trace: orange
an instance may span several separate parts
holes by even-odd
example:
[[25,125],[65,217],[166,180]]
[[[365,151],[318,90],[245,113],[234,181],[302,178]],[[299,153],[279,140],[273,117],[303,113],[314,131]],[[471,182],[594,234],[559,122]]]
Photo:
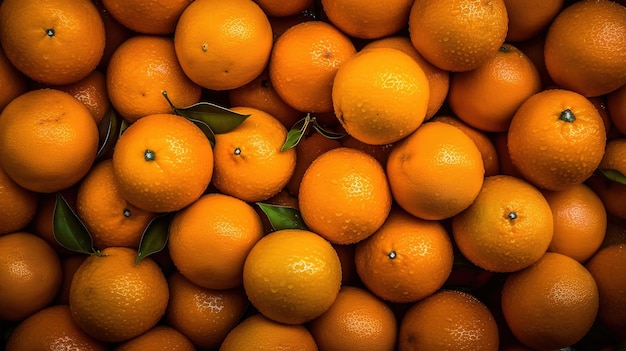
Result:
[[507,277],[501,292],[501,299],[502,310],[506,323],[514,335],[520,342],[534,349],[547,350],[559,349],[571,346],[582,338],[592,328],[598,309],[598,290],[593,277],[585,267],[575,260],[563,254],[548,252],[538,262],[523,270],[512,273]]
[[612,1],[606,0],[595,1],[585,0],[573,4],[563,9],[551,23],[546,34],[544,55],[546,67],[551,78],[559,87],[575,91],[587,97],[603,95],[615,90],[626,83],[626,52],[618,48],[626,46],[626,8]]
[[401,303],[415,302],[435,293],[443,285],[450,274],[453,263],[453,252],[452,243],[446,230],[440,222],[421,219],[413,216],[396,206],[381,228],[367,239],[357,244],[355,255],[355,261],[357,272],[361,280],[370,291],[384,300]]
[[599,196],[585,184],[580,184],[560,191],[546,191],[542,192],[552,211],[554,223],[554,232],[548,251],[564,254],[582,263],[588,260],[599,248],[604,238],[607,228],[607,216],[605,208]]
[[145,350],[164,351],[195,351],[196,349],[189,339],[177,330],[168,326],[161,325],[157,325],[145,333],[123,343],[119,345],[115,348],[115,351],[141,351]]
[[103,0],[92,0],[98,9],[103,21],[105,29],[105,45],[102,57],[98,65],[98,69],[100,69],[104,72],[106,72],[106,68],[114,51],[127,39],[136,34],[136,33],[118,22],[109,12],[102,3]]
[[256,309],[266,317],[280,323],[291,324],[299,324],[310,321],[324,313],[336,299],[341,283],[341,266],[338,256],[331,244],[320,236],[307,230],[285,229],[270,233],[257,242],[246,258],[243,274],[243,285],[249,300]]
[[626,176],[626,137],[623,137],[610,140],[606,143],[605,153],[597,169],[604,170],[613,170],[618,172]]
[[180,210],[198,199],[205,192],[213,173],[213,154],[210,142],[202,131],[192,122],[183,117],[171,114],[157,114],[143,117],[129,126],[120,137],[113,152],[114,179],[118,182],[119,191],[128,202],[145,211],[154,212],[167,212]]
[[75,211],[89,232],[93,240],[94,247],[101,249],[111,246],[118,246],[138,248],[142,235],[150,221],[154,218],[156,214],[141,209],[129,203],[122,195],[115,177],[112,159],[106,159],[94,165],[90,171],[81,181],[77,190]]
[[88,109],[80,102],[67,93],[52,89],[32,90],[13,100],[0,114],[0,166],[16,183],[25,188],[37,192],[55,192],[69,187],[77,183],[89,170],[95,159],[98,146],[98,128]]
[[216,135],[214,148],[215,166],[213,180],[213,185],[221,192],[241,199],[250,202],[265,200],[278,193],[288,182],[294,171],[296,160],[296,151],[292,149],[280,151],[287,137],[287,130],[277,119],[265,112],[254,108],[242,107],[234,107],[231,109],[237,113],[251,115],[242,123],[230,132]]
[[541,87],[541,79],[538,72],[530,58],[513,45],[505,43],[500,48],[495,55],[488,59],[476,69],[464,72],[456,72],[451,75],[450,87],[448,97],[449,106],[457,117],[473,127],[488,132],[502,132],[507,130],[510,122],[519,106],[529,97],[540,91]]
[[55,305],[42,309],[19,323],[8,338],[5,350],[10,351],[39,350],[70,350],[101,351],[109,350],[109,346],[89,336],[78,327],[72,318],[68,305]]
[[231,329],[237,325],[249,304],[244,291],[241,287],[230,289],[213,290],[201,287],[193,283],[178,272],[174,272],[168,279],[170,297],[165,317],[168,324],[183,334],[199,349],[216,349],[222,342]]
[[423,57],[436,66],[442,69],[455,72],[475,69],[495,55],[506,37],[508,18],[504,1],[500,0],[487,1],[465,0],[442,1],[434,0],[420,0],[413,3],[408,21],[410,38],[413,44]]
[[626,244],[626,220],[615,216],[607,215],[607,229],[601,248],[615,244]]
[[75,82],[85,77],[96,68],[103,54],[105,43],[105,28],[97,8],[90,0],[6,0],[0,7],[0,42],[9,61],[20,71],[34,80],[49,84],[61,85]]
[[386,169],[394,200],[404,209],[415,216],[425,219],[439,220],[451,217],[462,211],[472,203],[478,194],[482,185],[485,172],[481,153],[472,139],[459,128],[443,122],[427,122],[405,139],[395,144],[389,156]]
[[61,285],[60,290],[55,300],[56,304],[63,305],[69,305],[69,293],[71,285],[72,280],[75,273],[78,268],[85,260],[89,256],[82,254],[78,254],[72,253],[64,256],[60,256],[61,260],[62,274],[62,281]]
[[26,232],[15,232],[0,236],[0,303],[3,307],[0,311],[0,320],[11,321],[20,321],[50,304],[58,292],[62,282],[62,273],[60,259],[54,250],[42,239],[33,234]]
[[373,234],[384,222],[390,210],[392,199],[384,169],[373,157],[361,151],[354,149],[341,147],[329,150],[315,159],[307,169],[302,178],[298,196],[299,207],[302,218],[309,229],[336,244],[349,244],[358,242]]
[[365,143],[378,145],[396,142],[415,131],[425,119],[429,98],[429,86],[425,72],[410,55],[395,49],[386,47],[384,48],[371,48],[360,52],[344,63],[336,73],[332,90],[332,99],[335,115],[348,134]]
[[322,0],[321,3],[323,10],[327,17],[329,22],[348,35],[357,38],[372,39],[386,37],[396,33],[405,27],[409,17],[409,14],[413,0],[398,0],[382,2],[378,1],[340,0]]
[[340,140],[341,146],[356,149],[364,152],[370,155],[376,159],[381,165],[381,166],[385,167],[390,153],[393,147],[393,143],[378,145],[368,144],[361,141],[349,135],[346,135]]
[[168,34],[173,32],[180,16],[184,10],[193,0],[179,0],[162,2],[158,2],[147,0],[132,0],[124,1],[102,0],[103,5],[110,14],[114,18],[123,25],[136,32],[148,34]]
[[0,167],[0,217],[2,220],[0,223],[0,235],[22,230],[34,219],[38,208],[38,194],[29,190],[25,189],[17,184],[8,176],[4,170]]
[[494,350],[498,350],[499,340],[497,324],[490,310],[479,300],[474,296],[465,292],[453,290],[442,290],[425,299],[413,304],[407,311],[400,323],[398,342],[398,351],[421,350],[427,351],[434,350]]
[[150,114],[171,113],[171,107],[162,94],[163,90],[167,92],[168,97],[176,107],[185,107],[197,103],[200,99],[202,90],[200,86],[192,82],[184,73],[178,61],[174,48],[174,42],[170,39],[165,37],[149,35],[136,35],[123,42],[113,54],[107,67],[106,82],[111,104],[120,115],[129,122],[133,122],[140,118]]
[[383,47],[387,47],[400,50],[410,55],[415,60],[425,73],[428,81],[429,93],[429,97],[425,119],[427,120],[434,116],[442,106],[448,93],[449,87],[450,73],[433,65],[429,62],[417,51],[408,37],[398,35],[383,38],[372,41],[365,45],[362,50],[370,48]]
[[[56,201],[56,193],[43,193],[39,195],[38,206],[35,215],[30,225],[33,233],[43,239],[60,255],[66,255],[73,252],[64,247],[55,239],[53,231],[53,214]],[[71,206],[74,206],[73,200],[75,199],[67,197],[68,193],[73,191],[75,187],[72,187],[62,192],[62,194]]]
[[[626,219],[626,209],[623,205],[626,198],[626,185],[612,180],[601,174],[596,174],[588,179],[588,184],[600,197],[606,209],[607,213],[617,217]],[[626,156],[626,138],[620,137],[608,141],[606,145],[604,156],[598,167],[599,170],[609,170],[616,171],[622,175],[626,175],[626,168],[625,164]]]
[[397,323],[395,315],[388,305],[367,290],[358,287],[348,286],[343,286],[333,304],[324,314],[310,322],[308,327],[319,348],[323,350],[386,350],[391,351],[395,350],[397,331]]
[[547,1],[543,0],[528,1],[518,0],[504,0],[508,16],[508,29],[506,39],[507,41],[518,42],[534,38],[539,35],[548,28],[552,21],[558,14],[561,10],[565,0],[551,0]]
[[89,256],[76,271],[70,288],[69,305],[73,318],[81,329],[94,338],[107,342],[122,342],[138,336],[154,327],[164,314],[167,306],[169,296],[167,282],[160,268],[150,257],[145,257],[136,265],[137,251],[129,248],[117,247],[109,247],[96,254]]
[[613,126],[617,130],[623,135],[626,135],[626,84],[620,88],[608,94],[606,99],[608,112]]
[[0,49],[0,84],[3,88],[0,94],[0,113],[8,103],[20,95],[26,92],[28,88],[27,84],[27,80],[25,76],[15,68],[5,55],[4,50]]
[[327,22],[317,21],[305,21],[291,27],[278,37],[273,48],[269,63],[269,71],[271,82],[279,96],[289,105],[302,112],[325,112],[332,111],[333,107],[332,92],[333,80],[339,68],[351,57],[356,53],[356,49],[348,37],[335,27]]
[[74,83],[60,86],[51,86],[51,87],[65,92],[73,96],[87,107],[97,124],[99,124],[103,119],[110,106],[110,103],[106,86],[106,78],[104,74],[98,70],[94,70],[84,78]]
[[503,132],[490,134],[493,143],[495,148],[498,155],[498,162],[500,166],[500,173],[498,174],[503,174],[517,177],[518,178],[523,178],[522,174],[519,171],[512,162],[510,156],[508,148],[508,131]]
[[615,135],[620,133],[614,133],[615,131],[613,127],[610,115],[609,115],[607,99],[603,95],[598,97],[592,97],[588,98],[592,103],[599,113],[603,121],[605,129],[607,135],[607,139],[611,139]]
[[[253,207],[244,201],[228,195],[217,193],[212,193],[203,196],[192,204],[176,213],[170,225],[168,247],[171,258],[178,271],[195,284],[212,289],[224,289],[233,288],[241,285],[243,280],[243,267],[246,257],[251,249],[264,234],[263,226],[259,216]],[[212,254],[207,256],[207,251]]]
[[286,2],[279,0],[254,0],[262,9],[268,16],[284,17],[297,15],[305,10],[310,8],[314,4],[314,0],[291,0]]
[[274,350],[289,351],[312,351],[319,350],[311,334],[304,325],[291,325],[279,323],[267,318],[260,314],[256,314],[247,318],[230,331],[223,344],[220,346],[219,351],[270,351]]
[[530,97],[519,108],[511,121],[508,133],[508,149],[512,162],[527,180],[539,187],[550,190],[560,190],[581,183],[590,177],[599,164],[604,154],[606,135],[603,121],[593,104],[583,96],[575,92],[561,89],[545,90]]
[[178,21],[174,34],[174,39],[176,54],[185,74],[198,85],[211,90],[225,90],[237,88],[251,81],[263,71],[269,59],[273,41],[272,28],[264,12],[255,2],[248,0],[223,1],[219,0],[209,0],[205,1],[194,1],[184,10]]
[[545,32],[532,38],[521,42],[516,42],[515,46],[523,52],[532,61],[540,76],[541,77],[542,87],[554,87],[552,80],[546,69],[544,57],[545,41]]
[[452,234],[461,253],[470,261],[481,268],[495,272],[513,272],[529,266],[541,258],[547,250],[553,236],[554,222],[550,206],[540,191],[531,184],[521,179],[504,175],[486,177],[480,192],[474,202],[464,211],[452,218]]

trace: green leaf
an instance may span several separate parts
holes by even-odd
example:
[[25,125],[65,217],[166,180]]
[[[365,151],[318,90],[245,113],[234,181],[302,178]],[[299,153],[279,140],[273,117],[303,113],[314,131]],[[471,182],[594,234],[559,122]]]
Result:
[[620,183],[624,185],[626,185],[626,176],[620,172],[616,170],[610,169],[600,169],[599,171],[606,177],[611,180]]
[[302,218],[300,212],[296,209],[291,207],[275,205],[259,202],[255,203],[268,218],[272,227],[275,231],[285,229],[308,229]]
[[154,218],[150,221],[142,235],[135,264],[139,264],[142,259],[152,254],[157,253],[163,250],[167,243],[169,231],[169,227],[173,214],[169,213],[164,215],[160,215]]
[[315,117],[308,113],[305,117],[296,122],[289,131],[285,141],[281,147],[281,152],[297,146],[302,139],[308,132],[311,127],[316,132],[327,138],[334,140],[344,138],[347,134],[341,133],[336,133],[336,132],[324,129],[319,123]]
[[212,129],[205,123],[199,120],[189,118],[190,122],[191,121],[199,127],[208,139],[212,147],[216,146],[215,145],[215,135]]
[[339,133],[322,128],[317,121],[318,120],[315,120],[313,126],[314,130],[325,137],[329,139],[338,140],[348,135],[345,133]]
[[88,254],[95,253],[92,238],[85,226],[76,214],[71,208],[61,193],[56,193],[56,201],[53,213],[53,233],[55,238],[60,245],[72,251]]
[[105,115],[103,119],[98,126],[99,134],[99,146],[96,156],[97,160],[108,157],[110,153],[113,149],[119,137],[122,125],[118,116],[112,108],[110,108]]

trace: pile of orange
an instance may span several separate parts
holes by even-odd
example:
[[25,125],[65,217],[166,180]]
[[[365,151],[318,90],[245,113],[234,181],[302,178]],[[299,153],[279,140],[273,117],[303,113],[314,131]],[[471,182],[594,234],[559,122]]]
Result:
[[626,348],[626,20],[625,0],[289,0],[0,0],[0,350],[167,350],[620,350]]

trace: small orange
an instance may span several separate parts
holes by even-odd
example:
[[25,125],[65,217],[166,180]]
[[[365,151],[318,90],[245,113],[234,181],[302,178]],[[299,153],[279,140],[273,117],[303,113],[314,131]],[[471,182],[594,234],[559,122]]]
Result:
[[298,196],[300,212],[305,223],[310,230],[320,235],[335,244],[349,244],[358,242],[373,234],[384,222],[390,210],[392,199],[384,169],[373,157],[361,151],[354,149],[342,147],[329,150],[315,159],[307,169],[302,178]]
[[538,36],[542,31],[546,30],[553,20],[561,10],[565,0],[536,0],[532,1],[524,0],[504,0],[508,17],[508,29],[506,39],[507,41],[518,42],[527,40]]
[[106,78],[104,74],[98,70],[94,70],[84,78],[72,84],[57,86],[49,86],[52,88],[63,91],[73,96],[85,105],[92,115],[98,125],[103,119],[110,106],[110,103],[106,86]]
[[508,132],[508,149],[512,162],[527,180],[539,187],[550,190],[560,190],[582,182],[591,176],[603,157],[606,139],[604,123],[594,105],[583,96],[573,91],[558,89],[549,89],[536,94],[524,101],[511,120]]
[[103,21],[105,29],[105,45],[103,54],[97,68],[105,72],[110,58],[115,50],[127,39],[136,34],[136,33],[127,27],[119,23],[109,12],[102,3],[103,0],[92,0],[98,9]]
[[545,32],[530,39],[520,42],[515,43],[516,47],[522,51],[533,63],[541,78],[542,87],[555,87],[545,65],[544,55],[545,47]]
[[503,132],[490,134],[492,142],[496,150],[498,157],[498,162],[500,166],[500,170],[499,174],[503,174],[513,176],[519,178],[523,178],[523,176],[512,162],[510,156],[508,148],[508,131]]
[[626,185],[616,181],[614,181],[601,174],[594,174],[585,182],[600,198],[606,210],[607,214],[616,217],[623,219],[626,219],[626,208],[624,204],[626,200]]
[[513,272],[529,266],[541,258],[547,250],[553,235],[554,223],[550,206],[540,191],[530,183],[511,176],[498,175],[486,177],[480,192],[473,203],[464,211],[452,218],[452,233],[455,241],[462,254],[470,261],[481,268],[495,272]]
[[385,300],[400,303],[406,303],[418,301],[431,295],[441,288],[450,274],[453,263],[453,249],[451,240],[445,228],[437,221],[426,220],[415,217],[396,207],[391,213],[381,228],[371,236],[363,241],[358,243],[355,252],[355,261],[357,272],[361,280],[370,291]]
[[608,112],[610,117],[611,122],[614,128],[618,130],[621,134],[626,136],[626,84],[620,88],[608,94],[606,99]]
[[502,312],[508,326],[517,340],[534,349],[543,350],[553,350],[571,346],[581,339],[592,328],[598,309],[598,290],[593,277],[585,267],[575,260],[563,254],[548,252],[539,261],[527,268],[517,272],[512,273],[507,277],[501,292]]
[[268,16],[282,17],[293,16],[298,14],[309,8],[314,4],[314,0],[291,0],[286,2],[281,0],[254,0],[263,10]]
[[250,82],[263,71],[269,59],[273,41],[272,29],[265,13],[255,2],[248,0],[225,1],[217,0],[193,1],[186,7],[179,19],[174,34],[174,39],[176,54],[185,74],[198,85],[211,90],[223,90],[234,89]]
[[295,25],[279,36],[274,45],[269,63],[269,72],[271,81],[276,91],[287,104],[302,112],[325,112],[332,111],[333,107],[332,94],[333,80],[339,68],[351,57],[356,53],[356,49],[348,37],[331,24],[320,21],[306,21]]
[[114,174],[121,194],[130,203],[141,209],[151,212],[165,212],[176,211],[187,206],[199,198],[207,188],[213,173],[213,153],[211,145],[204,133],[192,122],[183,117],[170,114],[157,114],[143,117],[129,126],[120,137],[113,152],[113,160]]
[[38,208],[38,194],[29,190],[25,189],[17,184],[8,176],[4,170],[0,166],[0,217],[2,220],[0,223],[0,235],[22,230],[34,219]]
[[4,50],[0,49],[0,84],[3,88],[0,94],[0,113],[8,103],[20,95],[26,92],[28,88],[27,83],[27,78],[15,68],[5,55]]
[[179,331],[171,327],[162,325],[157,325],[143,334],[140,335],[117,346],[114,351],[142,351],[146,350],[159,351],[195,351],[196,349],[189,339],[186,337]]
[[4,0],[0,7],[0,43],[8,59],[20,71],[34,80],[49,84],[59,85],[73,83],[85,77],[96,68],[103,54],[105,43],[105,28],[97,8],[90,0]]
[[611,134],[615,132],[613,128],[613,124],[610,117],[608,109],[608,105],[607,101],[606,96],[600,96],[596,97],[592,97],[588,98],[589,100],[595,107],[599,113],[604,123],[605,130],[607,135],[607,139],[611,139],[613,136],[611,135],[616,135],[620,133]]
[[338,256],[331,244],[320,236],[310,231],[297,229],[284,229],[270,233],[257,242],[248,255],[244,264],[243,285],[249,300],[256,309],[266,317],[278,322],[288,324],[301,324],[312,320],[326,311],[335,300],[341,285],[341,266]]
[[388,160],[386,170],[394,200],[404,209],[415,216],[425,219],[439,220],[452,217],[466,208],[472,203],[478,194],[482,185],[485,171],[481,153],[472,139],[460,129],[447,123],[430,121],[425,123],[409,136],[394,145]]
[[422,350],[427,351],[451,350],[494,351],[498,350],[499,343],[498,328],[494,317],[489,309],[479,300],[474,296],[465,292],[453,290],[442,290],[412,305],[401,320],[398,339],[398,351]]
[[149,0],[130,0],[124,1],[102,0],[103,5],[110,14],[114,18],[123,25],[138,33],[151,34],[169,34],[173,32],[180,16],[184,10],[193,0],[180,0],[161,2],[157,2]]

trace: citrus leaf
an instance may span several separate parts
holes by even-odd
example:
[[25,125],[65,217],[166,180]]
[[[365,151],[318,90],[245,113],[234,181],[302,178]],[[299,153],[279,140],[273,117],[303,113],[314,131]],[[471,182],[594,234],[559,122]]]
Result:
[[152,219],[148,224],[142,236],[138,250],[138,254],[134,263],[137,264],[144,258],[155,253],[162,251],[167,243],[169,231],[169,227],[173,214],[169,213],[167,214],[158,216]]
[[610,169],[600,169],[600,171],[604,176],[613,181],[626,185],[626,176],[620,172],[616,170]]
[[323,136],[329,139],[338,140],[348,135],[345,133],[339,133],[325,129],[319,125],[319,124],[316,119],[313,124],[313,126],[314,130]]
[[205,123],[199,120],[189,118],[190,122],[191,121],[199,127],[208,139],[212,147],[216,146],[215,145],[215,135],[212,129]]
[[103,119],[98,126],[99,136],[99,145],[96,157],[97,159],[101,159],[107,157],[114,147],[120,134],[121,124],[120,119],[113,109],[111,107],[105,114]]
[[300,212],[296,209],[291,207],[275,205],[259,202],[256,203],[269,220],[271,225],[274,230],[291,229],[308,229],[302,218]]
[[72,251],[80,253],[90,254],[95,253],[92,238],[85,226],[76,214],[71,208],[61,193],[57,193],[55,205],[53,212],[53,234],[57,242],[62,246]]
[[296,147],[302,139],[306,133],[308,129],[308,127],[312,120],[311,114],[307,114],[307,115],[295,123],[289,131],[285,140],[285,141],[281,147],[281,151],[283,151]]

